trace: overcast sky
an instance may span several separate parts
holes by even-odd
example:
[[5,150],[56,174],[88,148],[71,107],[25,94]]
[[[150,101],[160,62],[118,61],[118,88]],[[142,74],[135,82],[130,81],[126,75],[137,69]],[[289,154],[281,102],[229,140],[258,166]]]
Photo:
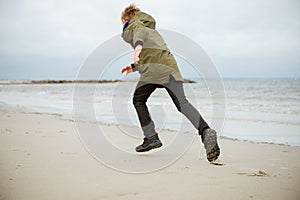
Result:
[[[197,42],[208,54],[212,58],[220,72],[222,77],[228,78],[249,77],[267,78],[280,77],[300,78],[300,1],[296,0],[204,0],[174,0],[170,1],[152,0],[134,1],[144,11],[149,13],[156,19],[158,28],[172,30],[185,35]],[[124,0],[81,0],[18,0],[14,1],[8,0],[0,0],[0,79],[74,79],[82,63],[87,57],[98,45],[116,35],[121,33],[122,28],[120,20],[120,14],[124,8],[132,2]]]

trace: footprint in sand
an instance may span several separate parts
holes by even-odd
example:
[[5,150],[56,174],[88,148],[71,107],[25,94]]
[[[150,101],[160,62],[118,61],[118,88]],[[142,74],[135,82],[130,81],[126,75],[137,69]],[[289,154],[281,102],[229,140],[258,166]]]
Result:
[[236,173],[239,175],[256,176],[254,177],[265,177],[270,175],[262,170],[257,171],[259,172],[250,173],[246,173],[240,172],[242,173]]

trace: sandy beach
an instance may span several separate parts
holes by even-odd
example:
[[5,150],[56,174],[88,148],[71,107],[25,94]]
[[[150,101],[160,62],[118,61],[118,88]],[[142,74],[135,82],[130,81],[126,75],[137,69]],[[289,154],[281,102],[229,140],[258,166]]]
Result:
[[[293,147],[289,146],[224,139],[219,140],[222,151],[220,159],[225,165],[221,166],[210,165],[205,159],[198,158],[202,147],[198,138],[183,156],[170,166],[152,173],[140,174],[131,174],[119,172],[103,165],[91,156],[82,145],[71,117],[54,114],[45,114],[32,112],[22,108],[0,107],[1,116],[0,133],[0,199],[5,200],[86,199],[208,199],[284,199],[295,200],[300,199],[300,163],[299,159],[300,147]],[[108,132],[115,132],[115,126],[101,125]],[[130,149],[134,149],[134,144],[126,143],[126,139],[123,144]],[[137,155],[132,158],[137,160],[141,157]],[[167,143],[167,137],[162,140]],[[150,155],[147,159],[154,159]]]

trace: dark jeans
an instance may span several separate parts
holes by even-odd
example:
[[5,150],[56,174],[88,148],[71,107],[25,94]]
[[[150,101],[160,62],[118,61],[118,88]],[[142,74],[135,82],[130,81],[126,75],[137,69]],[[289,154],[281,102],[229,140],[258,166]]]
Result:
[[147,100],[151,94],[155,91],[156,88],[165,88],[172,99],[178,110],[180,112],[186,116],[193,125],[199,132],[200,136],[205,128],[209,128],[208,124],[205,121],[200,114],[195,108],[194,106],[190,104],[186,97],[184,93],[183,87],[183,83],[175,80],[171,75],[169,83],[163,85],[153,84],[142,82],[138,82],[135,92],[134,91],[133,103],[137,112],[141,127],[142,127],[145,137],[148,138],[156,134],[157,134],[155,130],[155,126],[151,118],[150,114],[146,105]]

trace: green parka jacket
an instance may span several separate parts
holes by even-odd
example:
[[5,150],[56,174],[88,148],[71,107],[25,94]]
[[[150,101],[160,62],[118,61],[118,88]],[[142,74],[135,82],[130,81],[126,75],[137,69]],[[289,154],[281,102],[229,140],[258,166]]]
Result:
[[155,29],[156,22],[150,15],[143,12],[137,12],[133,18],[126,24],[125,23],[124,29],[122,34],[122,38],[134,48],[139,44],[143,46],[142,50],[139,56],[139,60],[138,64],[134,66],[134,70],[138,70],[140,74],[140,81],[148,83],[161,84],[165,84],[169,82],[170,75],[172,75],[176,81],[183,81],[183,79],[178,68],[176,61],[167,46],[161,35]]

